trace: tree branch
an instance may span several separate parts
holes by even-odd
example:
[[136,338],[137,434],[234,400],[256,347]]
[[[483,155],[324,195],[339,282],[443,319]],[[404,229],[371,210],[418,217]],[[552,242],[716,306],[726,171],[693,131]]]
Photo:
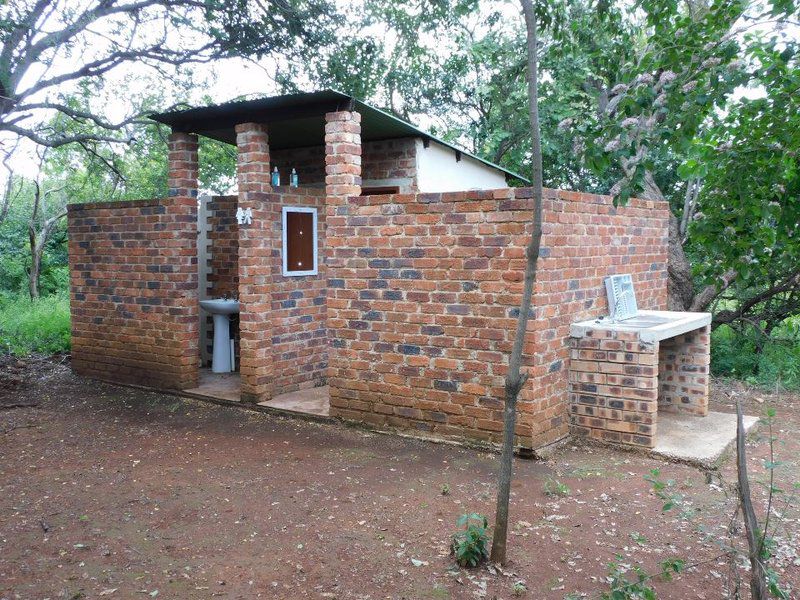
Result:
[[116,123],[112,123],[99,116],[86,111],[76,109],[60,103],[45,101],[21,105],[15,108],[15,111],[21,112],[35,110],[55,110],[77,121],[90,121],[101,128],[109,130],[118,130],[128,125],[136,123],[143,124],[149,123],[141,119],[144,114],[138,114]]
[[51,148],[57,148],[71,143],[85,141],[102,141],[110,143],[127,143],[129,139],[123,139],[107,136],[92,134],[79,134],[68,136],[63,136],[51,139],[40,136],[38,133],[32,130],[15,125],[0,125],[0,128],[26,138],[41,146]]
[[730,269],[721,276],[719,285],[712,284],[708,285],[695,295],[688,310],[695,311],[704,311],[722,291],[726,290],[738,277],[738,273],[735,269]]
[[741,318],[757,305],[770,299],[782,293],[794,291],[800,286],[800,268],[798,268],[778,283],[772,286],[758,294],[740,303],[738,307],[734,310],[723,310],[718,312],[714,315],[713,324],[714,327],[724,324],[728,324]]

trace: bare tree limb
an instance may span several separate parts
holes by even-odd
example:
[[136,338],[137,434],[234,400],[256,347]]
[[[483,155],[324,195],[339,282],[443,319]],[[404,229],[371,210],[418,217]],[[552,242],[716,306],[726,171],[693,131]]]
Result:
[[526,251],[527,262],[524,276],[523,289],[515,335],[505,382],[504,424],[494,531],[490,560],[495,563],[505,564],[509,513],[510,492],[513,467],[513,455],[516,430],[517,402],[520,393],[528,379],[528,373],[522,373],[522,356],[532,304],[533,292],[536,279],[542,234],[543,188],[542,153],[538,106],[537,18],[532,0],[521,0],[526,27],[527,45],[529,112],[532,143],[532,189],[534,204],[533,224],[530,241]]
[[695,294],[688,309],[692,311],[703,311],[709,307],[713,301],[720,293],[728,288],[738,277],[738,272],[733,269],[728,269],[720,278],[718,285],[712,284],[705,287],[699,292]]
[[800,287],[800,268],[797,268],[779,282],[765,290],[741,302],[735,310],[724,309],[717,312],[714,317],[714,325],[727,324],[741,318],[757,305],[770,299],[780,294],[795,291]]
[[34,131],[14,125],[0,126],[1,128],[28,139],[40,146],[52,148],[57,148],[68,144],[85,141],[101,141],[111,143],[127,143],[128,139],[122,139],[112,136],[92,134],[79,134],[62,136],[55,138],[48,138],[40,135]]
[[767,600],[768,596],[764,565],[761,560],[759,536],[760,532],[759,524],[753,506],[750,491],[746,460],[745,437],[741,401],[737,398],[736,406],[737,410],[737,427],[736,448],[738,487],[740,502],[742,508],[749,551],[749,558],[751,566],[751,574],[750,589],[753,600]]
[[683,210],[679,232],[683,243],[687,241],[688,224],[693,216],[699,194],[701,188],[700,179],[693,178],[688,181],[685,194]]

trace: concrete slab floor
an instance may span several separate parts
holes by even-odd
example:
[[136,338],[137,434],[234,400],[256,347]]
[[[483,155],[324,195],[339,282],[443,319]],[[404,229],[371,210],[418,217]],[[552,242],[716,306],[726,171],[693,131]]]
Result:
[[[275,408],[287,411],[313,415],[330,416],[329,386],[313,387],[279,395],[267,401],[259,403],[260,406]],[[184,393],[197,397],[225,400],[235,402],[240,402],[241,379],[238,372],[215,374],[209,369],[204,368],[200,370],[198,387],[184,390]]]
[[222,373],[213,373],[209,368],[201,368],[199,374],[198,387],[184,390],[188,394],[232,401],[240,401],[241,380],[238,372]]
[[289,411],[316,415],[329,416],[330,412],[330,399],[328,386],[321,386],[278,395],[268,401],[259,403],[259,405],[268,407],[277,408]]
[[[737,418],[735,414],[711,412],[705,417],[659,411],[658,416],[656,443],[652,450],[654,454],[670,459],[684,461],[702,466],[710,466],[735,442]],[[759,419],[756,417],[744,415],[745,430],[749,432]]]

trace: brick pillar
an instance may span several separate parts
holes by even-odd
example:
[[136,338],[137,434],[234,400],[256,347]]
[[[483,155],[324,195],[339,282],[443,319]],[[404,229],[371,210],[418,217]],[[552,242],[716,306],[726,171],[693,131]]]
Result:
[[339,373],[348,366],[348,341],[338,334],[338,328],[344,326],[345,321],[339,318],[339,308],[349,292],[332,284],[340,280],[340,272],[347,253],[356,251],[348,237],[337,233],[347,223],[347,197],[361,195],[361,114],[354,111],[339,111],[325,114],[326,211],[326,261],[328,276],[327,322],[328,326],[328,379],[330,391],[330,409],[332,415],[344,415],[338,411],[347,409],[349,390],[342,389],[339,384]]
[[706,327],[671,338],[662,341],[659,354],[659,410],[688,413],[705,417],[708,413],[710,346],[710,325]]
[[168,188],[170,197],[183,197],[196,198],[198,194],[198,140],[197,135],[180,132],[172,132],[168,139]]
[[[198,160],[198,138],[194,134],[172,131],[168,138],[168,195],[176,200],[166,206],[173,222],[167,224],[173,237],[168,251],[162,251],[161,257],[168,257],[177,252],[172,260],[173,272],[171,287],[181,291],[179,296],[174,297],[172,312],[181,329],[168,334],[169,327],[164,327],[164,336],[172,335],[180,345],[180,356],[174,358],[179,364],[180,373],[171,387],[186,389],[196,386],[200,368],[199,345],[199,301],[197,283],[198,272],[197,257],[197,232]],[[165,345],[169,344],[165,336]]]
[[347,197],[360,195],[361,191],[361,114],[354,111],[340,111],[326,114],[325,135],[326,191],[328,211],[328,216],[331,216],[331,207],[345,204]]
[[270,162],[267,126],[254,123],[244,123],[236,126],[238,156],[237,161],[238,195],[238,207],[252,210],[252,223],[239,226],[239,268],[240,330],[240,355],[241,399],[246,402],[259,402],[271,398],[273,377],[271,353],[271,338],[270,315],[271,304],[270,283],[271,273],[270,260],[272,244],[272,221],[274,217],[268,201],[268,195],[272,189],[270,185]]
[[654,447],[658,404],[658,370],[659,342],[641,342],[637,333],[597,329],[588,331],[583,337],[570,337],[571,350],[569,372],[570,420],[572,434],[603,441],[649,447]]

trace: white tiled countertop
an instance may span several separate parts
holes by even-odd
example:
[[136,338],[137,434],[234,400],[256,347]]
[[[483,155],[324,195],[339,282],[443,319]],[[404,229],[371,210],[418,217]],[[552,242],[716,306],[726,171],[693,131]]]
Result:
[[571,324],[570,333],[571,337],[584,337],[588,331],[595,330],[637,332],[641,340],[645,342],[654,342],[674,337],[709,325],[712,318],[711,313],[701,312],[660,311],[639,310],[637,316],[623,321],[614,322],[608,317],[583,321]]

